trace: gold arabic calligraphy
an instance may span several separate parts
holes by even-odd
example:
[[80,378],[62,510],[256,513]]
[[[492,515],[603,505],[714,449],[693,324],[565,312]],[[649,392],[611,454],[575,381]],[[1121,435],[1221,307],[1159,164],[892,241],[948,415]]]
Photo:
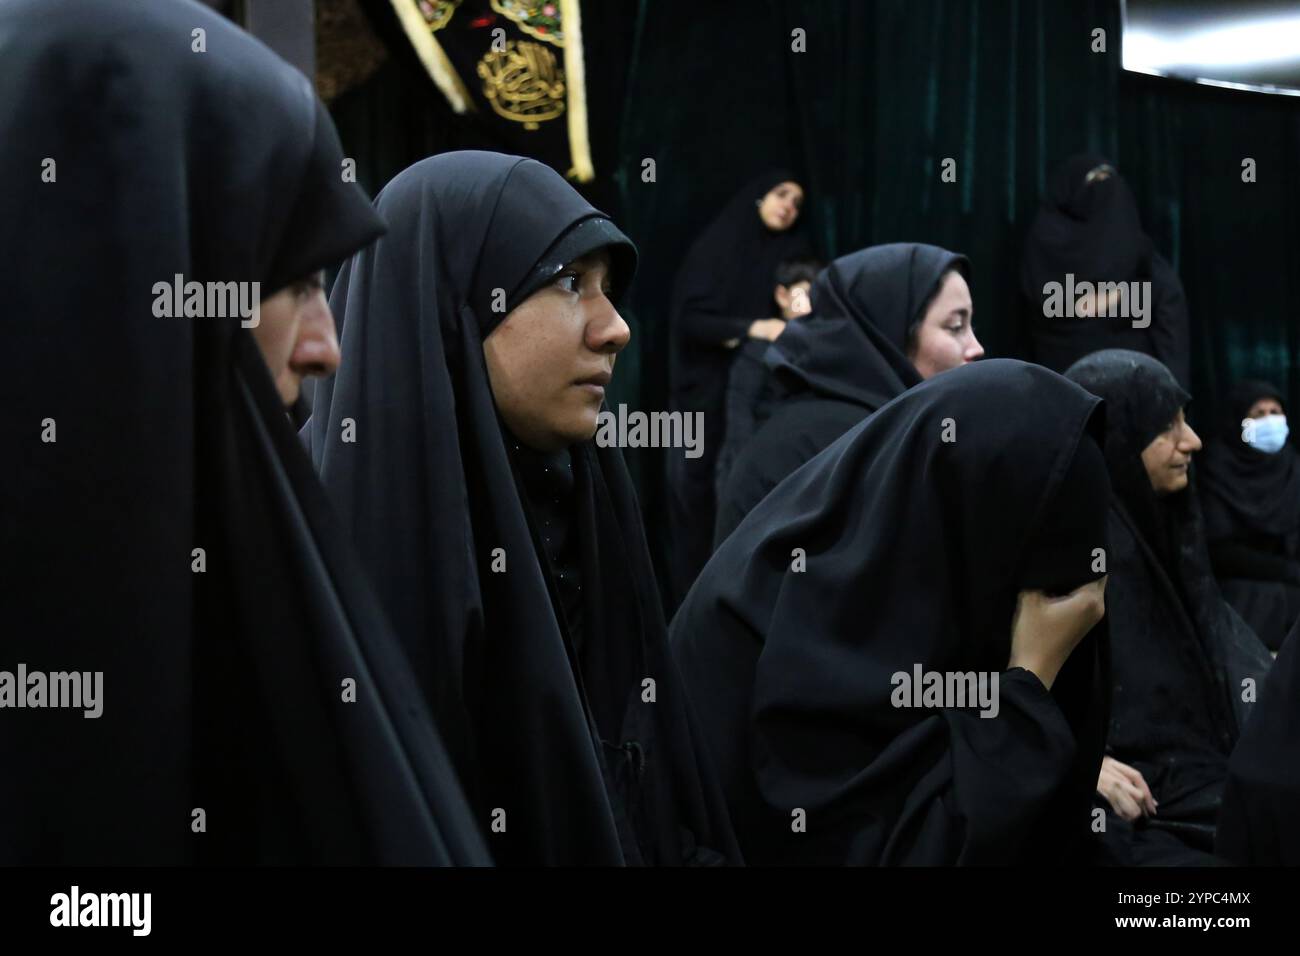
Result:
[[565,82],[563,72],[552,52],[540,44],[529,41],[509,41],[504,51],[489,51],[477,64],[477,72],[484,82],[484,94],[495,111],[504,118],[522,123],[526,130],[537,130],[540,123],[562,115],[565,108]]

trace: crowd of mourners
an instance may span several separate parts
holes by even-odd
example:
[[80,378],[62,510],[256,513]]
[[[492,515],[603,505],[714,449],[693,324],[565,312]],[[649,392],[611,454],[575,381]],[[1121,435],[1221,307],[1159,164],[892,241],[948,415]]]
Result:
[[[1237,381],[1221,409],[1192,408],[1187,307],[1179,277],[1143,230],[1133,193],[1106,157],[1076,156],[1057,169],[1024,245],[1020,282],[1031,355],[988,358],[976,335],[972,260],[963,252],[899,241],[819,262],[804,235],[800,176],[778,169],[747,184],[687,251],[672,294],[671,409],[705,415],[702,456],[668,455],[670,562],[653,567],[642,512],[620,450],[594,441],[607,388],[632,332],[617,307],[638,266],[635,243],[546,164],[480,150],[439,154],[404,169],[371,200],[344,176],[339,135],[306,78],[231,23],[195,4],[96,0],[9,0],[0,10],[0,258],[9,264],[0,420],[0,669],[103,674],[102,713],[49,709],[31,686],[0,685],[0,864],[348,863],[472,865],[1006,864],[1173,865],[1300,863],[1300,457],[1288,438],[1284,390],[1266,381]],[[213,284],[257,288],[255,316],[208,314]],[[181,315],[159,316],[156,285],[205,289]],[[954,675],[993,689],[996,702],[949,699]],[[1055,286],[1083,291],[1064,313],[1045,304]],[[208,56],[189,51],[194,26],[207,30]],[[1141,287],[1145,314],[1134,322],[1126,290]],[[911,674],[938,677],[900,695]]]

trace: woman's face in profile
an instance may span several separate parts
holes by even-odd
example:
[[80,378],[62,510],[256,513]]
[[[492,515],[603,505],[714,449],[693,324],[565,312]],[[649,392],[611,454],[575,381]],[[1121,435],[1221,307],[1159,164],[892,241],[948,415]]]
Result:
[[1202,442],[1186,420],[1181,408],[1168,428],[1149,443],[1142,453],[1142,459],[1153,489],[1158,496],[1182,491],[1188,484],[1189,465],[1193,454],[1201,449]]
[[917,331],[914,345],[908,356],[923,379],[928,379],[939,373],[982,358],[984,351],[973,330],[973,304],[968,283],[957,270],[947,272],[937,294],[927,310]]
[[793,226],[798,218],[804,196],[803,189],[794,181],[785,181],[772,188],[762,199],[759,204],[759,214],[765,226],[771,231],[782,232]]
[[319,272],[296,282],[261,301],[259,323],[250,330],[272,375],[278,392],[286,408],[298,399],[304,377],[327,376],[339,369],[340,353],[334,318],[324,294],[324,274]]
[[608,297],[611,279],[609,252],[600,250],[569,265],[552,281],[511,310],[483,344],[489,380],[497,409],[512,434],[535,451],[550,452],[590,439],[596,432],[598,414],[611,378],[617,353],[627,345],[631,331]]

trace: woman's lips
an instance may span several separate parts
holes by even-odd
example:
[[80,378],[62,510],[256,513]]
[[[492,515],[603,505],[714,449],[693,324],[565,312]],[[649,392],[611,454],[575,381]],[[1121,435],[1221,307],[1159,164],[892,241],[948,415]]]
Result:
[[591,375],[576,381],[575,385],[595,396],[603,398],[606,387],[612,378],[612,374],[606,371]]

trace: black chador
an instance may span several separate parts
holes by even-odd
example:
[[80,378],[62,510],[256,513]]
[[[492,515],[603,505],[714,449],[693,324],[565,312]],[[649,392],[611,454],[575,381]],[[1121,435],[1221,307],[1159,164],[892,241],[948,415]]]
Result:
[[667,457],[672,555],[668,580],[674,603],[679,602],[710,554],[716,510],[715,467],[725,436],[726,388],[737,342],[745,342],[751,322],[776,316],[774,296],[776,267],[784,260],[808,257],[809,247],[799,220],[785,232],[771,232],[759,216],[758,204],[769,191],[785,181],[798,181],[795,173],[775,168],[757,176],[736,194],[690,248],[675,280],[671,308],[671,403],[674,410],[704,413],[705,433],[701,458]]
[[1265,644],[1275,651],[1300,615],[1300,454],[1293,445],[1284,441],[1280,448],[1265,451],[1245,442],[1243,421],[1254,404],[1265,397],[1282,401],[1280,390],[1267,382],[1241,381],[1231,388],[1216,434],[1210,437],[1199,459],[1198,480],[1212,565],[1225,599],[1237,610]]
[[1160,362],[1143,354],[1125,350],[1103,350],[1076,363],[1066,375],[1106,401],[1106,458],[1114,493],[1109,519],[1111,575],[1106,595],[1112,642],[1114,689],[1107,753],[1141,773],[1159,806],[1155,814],[1131,824],[1109,813],[1104,837],[1113,861],[1124,865],[1209,864],[1228,758],[1249,708],[1244,680],[1259,685],[1270,664],[1268,652],[1236,613],[1224,601],[1212,575],[1195,488],[1157,497],[1141,457],[1144,448],[1169,427],[1189,397]]
[[[1172,265],[1157,252],[1142,226],[1132,190],[1104,156],[1083,154],[1073,156],[1052,172],[1047,191],[1027,236],[1022,260],[1021,281],[1034,360],[1059,372],[1093,351],[1110,348],[1133,349],[1161,360],[1183,386],[1189,385],[1190,353],[1187,304],[1182,284]],[[1085,292],[1097,292],[1099,282],[1113,285],[1117,298],[1101,295],[1090,318],[1076,314],[1077,299]]]
[[[742,848],[749,863],[890,864],[1009,863],[1071,859],[1089,837],[1089,808],[1101,761],[1106,719],[1105,620],[1078,644],[1049,691],[1028,669],[1008,668],[1014,611],[1021,588],[1065,592],[1100,576],[1092,556],[1102,547],[1109,485],[1097,440],[1101,426],[1098,400],[1051,371],[1011,360],[989,360],[947,372],[909,390],[855,427],[775,489],[712,557],[672,624],[673,645],[720,768]],[[910,707],[898,679],[919,672],[997,676],[999,712],[993,717],[975,706]]]
[[[482,343],[512,309],[575,260],[600,248],[610,251],[615,298],[631,279],[636,252],[624,235],[552,170],[536,161],[486,152],[456,152],[421,161],[397,176],[375,200],[391,231],[344,267],[330,301],[343,327],[341,371],[320,388],[310,431],[314,457],[371,571],[468,790],[476,819],[497,862],[508,864],[695,864],[739,860],[725,810],[672,663],[637,502],[620,451],[587,440],[548,455],[532,451],[511,435],[499,420]],[[347,422],[356,423],[355,442],[346,438]],[[503,289],[505,310],[493,306]]]
[[[101,714],[86,720],[82,710],[3,712],[0,726],[0,863],[77,865],[487,863],[453,771],[408,670],[299,443],[256,343],[239,318],[158,317],[153,286],[179,274],[199,282],[257,283],[265,298],[373,242],[384,227],[357,186],[341,182],[342,149],[327,113],[303,75],[222,17],[196,3],[123,0],[15,0],[0,5],[0,256],[7,265],[0,403],[0,621],[0,660],[38,670],[102,673]],[[206,30],[207,54],[190,52],[193,29]],[[45,157],[54,161],[49,181],[37,181]]]

